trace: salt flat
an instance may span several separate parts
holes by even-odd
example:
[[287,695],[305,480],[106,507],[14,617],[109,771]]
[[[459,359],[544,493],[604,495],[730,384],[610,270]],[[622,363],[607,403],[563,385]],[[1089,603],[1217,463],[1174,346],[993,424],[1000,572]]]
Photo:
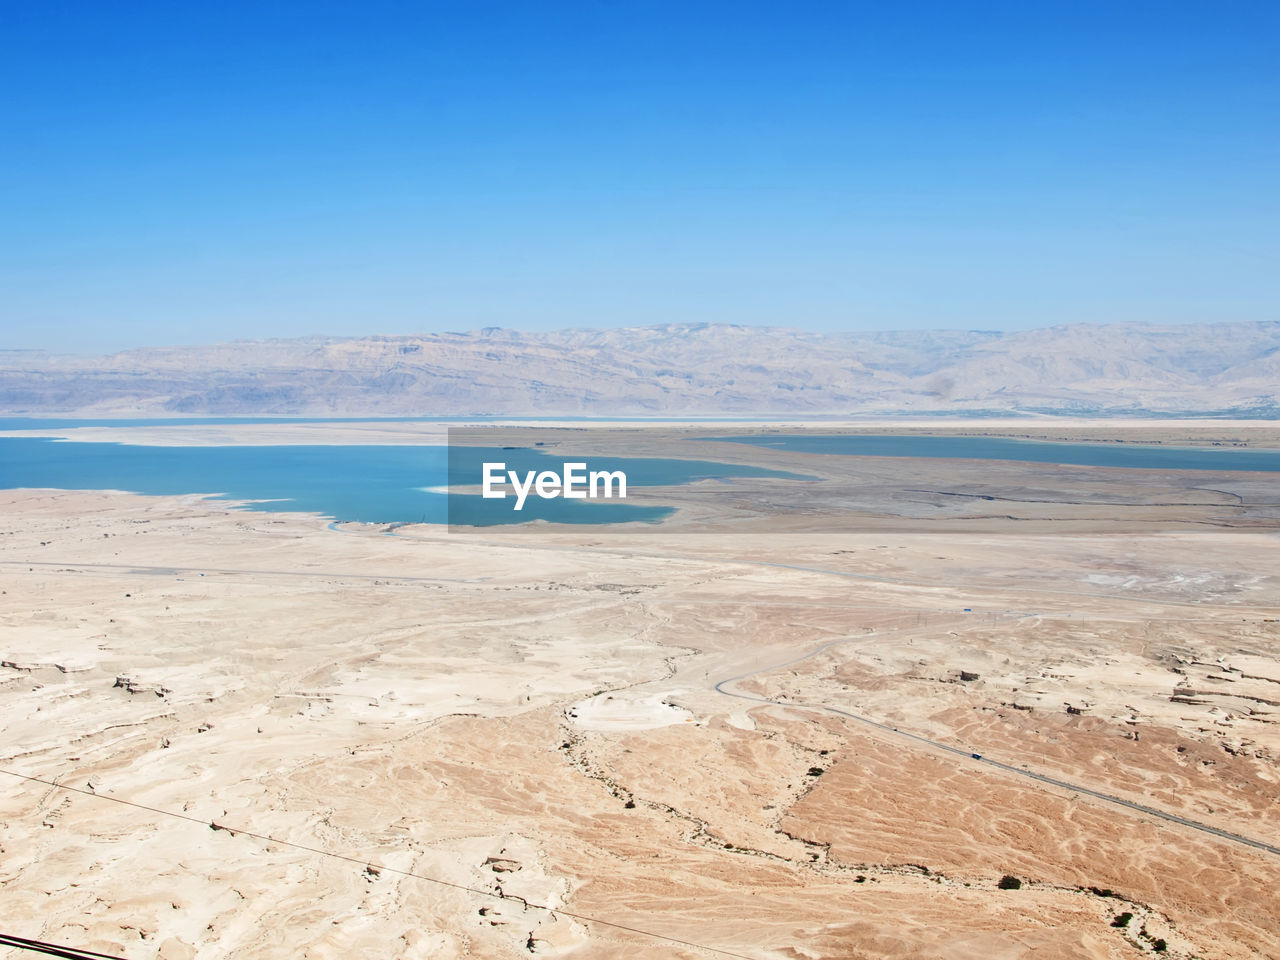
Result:
[[958,509],[947,497],[905,497],[891,461],[857,465],[862,524],[833,534],[813,530],[812,515],[777,518],[772,532],[633,535],[605,531],[451,534],[434,527],[339,527],[303,514],[248,513],[200,499],[29,490],[0,492],[0,769],[70,787],[0,776],[0,906],[12,932],[129,957],[862,957],[1140,957],[1262,958],[1280,954],[1280,856],[995,767],[970,752],[1274,846],[1280,845],[1280,587],[1275,520],[1238,498],[1169,497],[1196,485],[1173,476],[1150,477],[1117,506],[1123,479],[1035,466],[946,469],[949,483],[1068,490],[1056,503]]
[[[1165,419],[1008,416],[975,418],[925,417],[882,419],[826,417],[820,420],[780,418],[748,421],[727,421],[701,429],[723,433],[738,430],[808,430],[889,435],[947,435],[1039,440],[1045,441],[1223,446],[1280,449],[1280,429],[1270,420],[1230,419]],[[211,424],[185,423],[176,419],[165,425],[134,426],[112,425],[109,421],[92,425],[59,425],[56,420],[41,428],[0,429],[0,436],[52,437],[83,442],[110,442],[168,446],[334,444],[447,444],[449,429],[468,425],[468,421],[333,421],[300,419],[296,422],[238,422]],[[532,427],[606,431],[626,428],[689,432],[688,422],[659,418],[527,421],[478,418],[472,425],[528,429]]]

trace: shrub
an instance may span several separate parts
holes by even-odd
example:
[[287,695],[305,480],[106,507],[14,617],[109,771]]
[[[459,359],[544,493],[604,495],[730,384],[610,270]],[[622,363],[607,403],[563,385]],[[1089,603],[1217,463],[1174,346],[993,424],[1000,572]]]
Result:
[[1003,875],[998,884],[998,888],[1004,890],[1015,890],[1020,889],[1022,885],[1022,881],[1018,878],[1011,875]]
[[1118,915],[1111,923],[1111,927],[1122,928],[1127,927],[1133,916],[1131,912],[1126,911]]

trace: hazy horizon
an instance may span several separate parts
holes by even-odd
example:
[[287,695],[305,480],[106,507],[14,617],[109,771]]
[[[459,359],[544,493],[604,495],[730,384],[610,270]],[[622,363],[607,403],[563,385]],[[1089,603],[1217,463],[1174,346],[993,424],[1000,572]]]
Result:
[[741,327],[816,334],[826,336],[850,336],[901,333],[932,334],[963,333],[999,336],[1060,328],[1125,325],[1159,328],[1170,327],[1205,327],[1224,324],[1278,324],[1280,320],[1261,319],[1246,321],[1189,321],[1165,323],[1158,321],[1116,321],[1112,324],[1096,321],[1084,321],[1021,325],[1004,329],[977,327],[950,327],[817,329],[795,324],[750,323],[741,324],[730,321],[697,321],[638,323],[591,326],[580,325],[538,328],[523,328],[511,325],[492,325],[462,329],[407,329],[400,331],[375,330],[359,332],[315,332],[281,336],[270,335],[229,337],[217,340],[199,336],[201,331],[189,330],[185,339],[128,344],[100,349],[61,347],[13,347],[0,342],[0,352],[28,353],[84,357],[103,356],[139,350],[164,349],[191,349],[243,342],[303,340],[355,340],[367,338],[402,338],[448,336],[476,337],[490,330],[536,336],[575,332],[603,332],[641,329],[719,327]]

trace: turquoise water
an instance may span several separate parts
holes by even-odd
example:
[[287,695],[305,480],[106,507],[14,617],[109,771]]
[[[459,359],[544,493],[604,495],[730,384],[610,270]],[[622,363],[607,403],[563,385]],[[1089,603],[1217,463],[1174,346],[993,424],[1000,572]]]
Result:
[[[541,520],[580,524],[658,522],[672,512],[669,508],[613,502],[528,499],[522,512],[514,513],[509,500],[484,500],[477,496],[447,496],[439,490],[451,484],[478,486],[483,461],[502,461],[517,471],[559,469],[563,460],[533,449],[455,447],[452,463],[444,446],[266,446],[164,447],[0,437],[0,488],[116,489],[151,495],[210,494],[237,501],[266,501],[247,505],[248,509],[305,511],[344,521],[379,523],[420,522],[485,526]],[[764,437],[723,437],[719,439],[796,452],[891,457],[934,457],[1021,461],[1168,470],[1280,471],[1280,451],[1100,444],[1063,444],[1000,439],[910,436],[781,435]],[[679,485],[705,479],[732,482],[734,478],[757,476],[808,479],[799,475],[743,466],[682,459],[590,458],[590,469],[625,470],[630,487]]]
[[91,419],[67,418],[0,417],[0,430],[20,430],[65,429],[87,427],[207,426],[212,425],[375,422],[444,422],[453,420],[459,422],[472,418],[441,418],[375,417],[362,418],[358,421],[351,418],[234,417],[152,418]]
[[803,434],[716,438],[721,440],[801,453],[895,457],[911,457],[1004,460],[1119,468],[1232,471],[1280,471],[1280,450],[1253,450],[1233,448],[1160,446],[1120,443],[1062,443],[995,438],[974,438],[934,436],[846,435]]
[[[534,450],[470,447],[450,459],[444,446],[264,446],[170,447],[61,442],[40,438],[0,438],[0,488],[115,489],[150,495],[214,494],[235,501],[270,501],[248,505],[249,509],[313,512],[341,521],[455,523],[488,526],[538,520],[583,524],[661,521],[672,509],[603,501],[545,500],[530,496],[520,514],[512,511],[512,500],[484,500],[477,496],[448,496],[432,489],[454,484],[479,486],[482,461],[501,461],[517,471],[560,469],[562,460]],[[629,487],[677,485],[710,478],[728,481],[735,477],[789,475],[763,469],[689,460],[590,458],[591,470],[625,470]]]

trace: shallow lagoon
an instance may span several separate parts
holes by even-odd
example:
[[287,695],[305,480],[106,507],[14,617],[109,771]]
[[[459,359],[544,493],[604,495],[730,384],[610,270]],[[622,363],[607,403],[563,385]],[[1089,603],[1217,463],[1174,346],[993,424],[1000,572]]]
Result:
[[[512,500],[484,500],[477,496],[454,497],[452,518],[444,489],[451,485],[478,485],[483,461],[502,461],[518,471],[559,469],[563,460],[535,450],[470,447],[450,465],[444,446],[319,445],[174,447],[52,441],[44,438],[0,438],[0,488],[112,489],[151,495],[207,494],[244,503],[250,509],[313,512],[336,520],[375,523],[462,523],[485,526],[542,520],[578,524],[656,522],[673,513],[670,508],[601,501],[540,500],[531,496],[519,514],[511,510]],[[592,470],[625,470],[631,487],[678,485],[706,479],[730,481],[735,477],[789,475],[757,468],[692,460],[626,458],[591,458]]]
[[1230,448],[1174,446],[1108,442],[1088,443],[1068,443],[1012,439],[914,435],[908,436],[874,435],[772,434],[716,438],[721,440],[800,453],[887,457],[913,457],[1000,460],[1121,468],[1232,471],[1280,471],[1280,450],[1261,450]]
[[[311,512],[340,521],[379,523],[455,523],[490,526],[541,520],[569,524],[656,523],[673,513],[670,508],[604,501],[528,500],[520,514],[511,511],[511,501],[454,496],[451,515],[447,486],[478,486],[482,461],[504,461],[518,471],[559,469],[562,459],[534,449],[470,447],[450,465],[446,447],[401,445],[159,446],[54,441],[46,438],[0,437],[0,488],[114,489],[152,495],[204,494],[243,503],[249,509]],[[898,457],[931,457],[1023,461],[1142,469],[1280,471],[1280,451],[1114,444],[1076,444],[985,438],[806,434],[718,438],[728,441],[804,453]],[[697,460],[642,458],[591,458],[591,469],[625,470],[631,487],[673,486],[712,478],[727,483],[742,477],[812,478],[758,468]]]

